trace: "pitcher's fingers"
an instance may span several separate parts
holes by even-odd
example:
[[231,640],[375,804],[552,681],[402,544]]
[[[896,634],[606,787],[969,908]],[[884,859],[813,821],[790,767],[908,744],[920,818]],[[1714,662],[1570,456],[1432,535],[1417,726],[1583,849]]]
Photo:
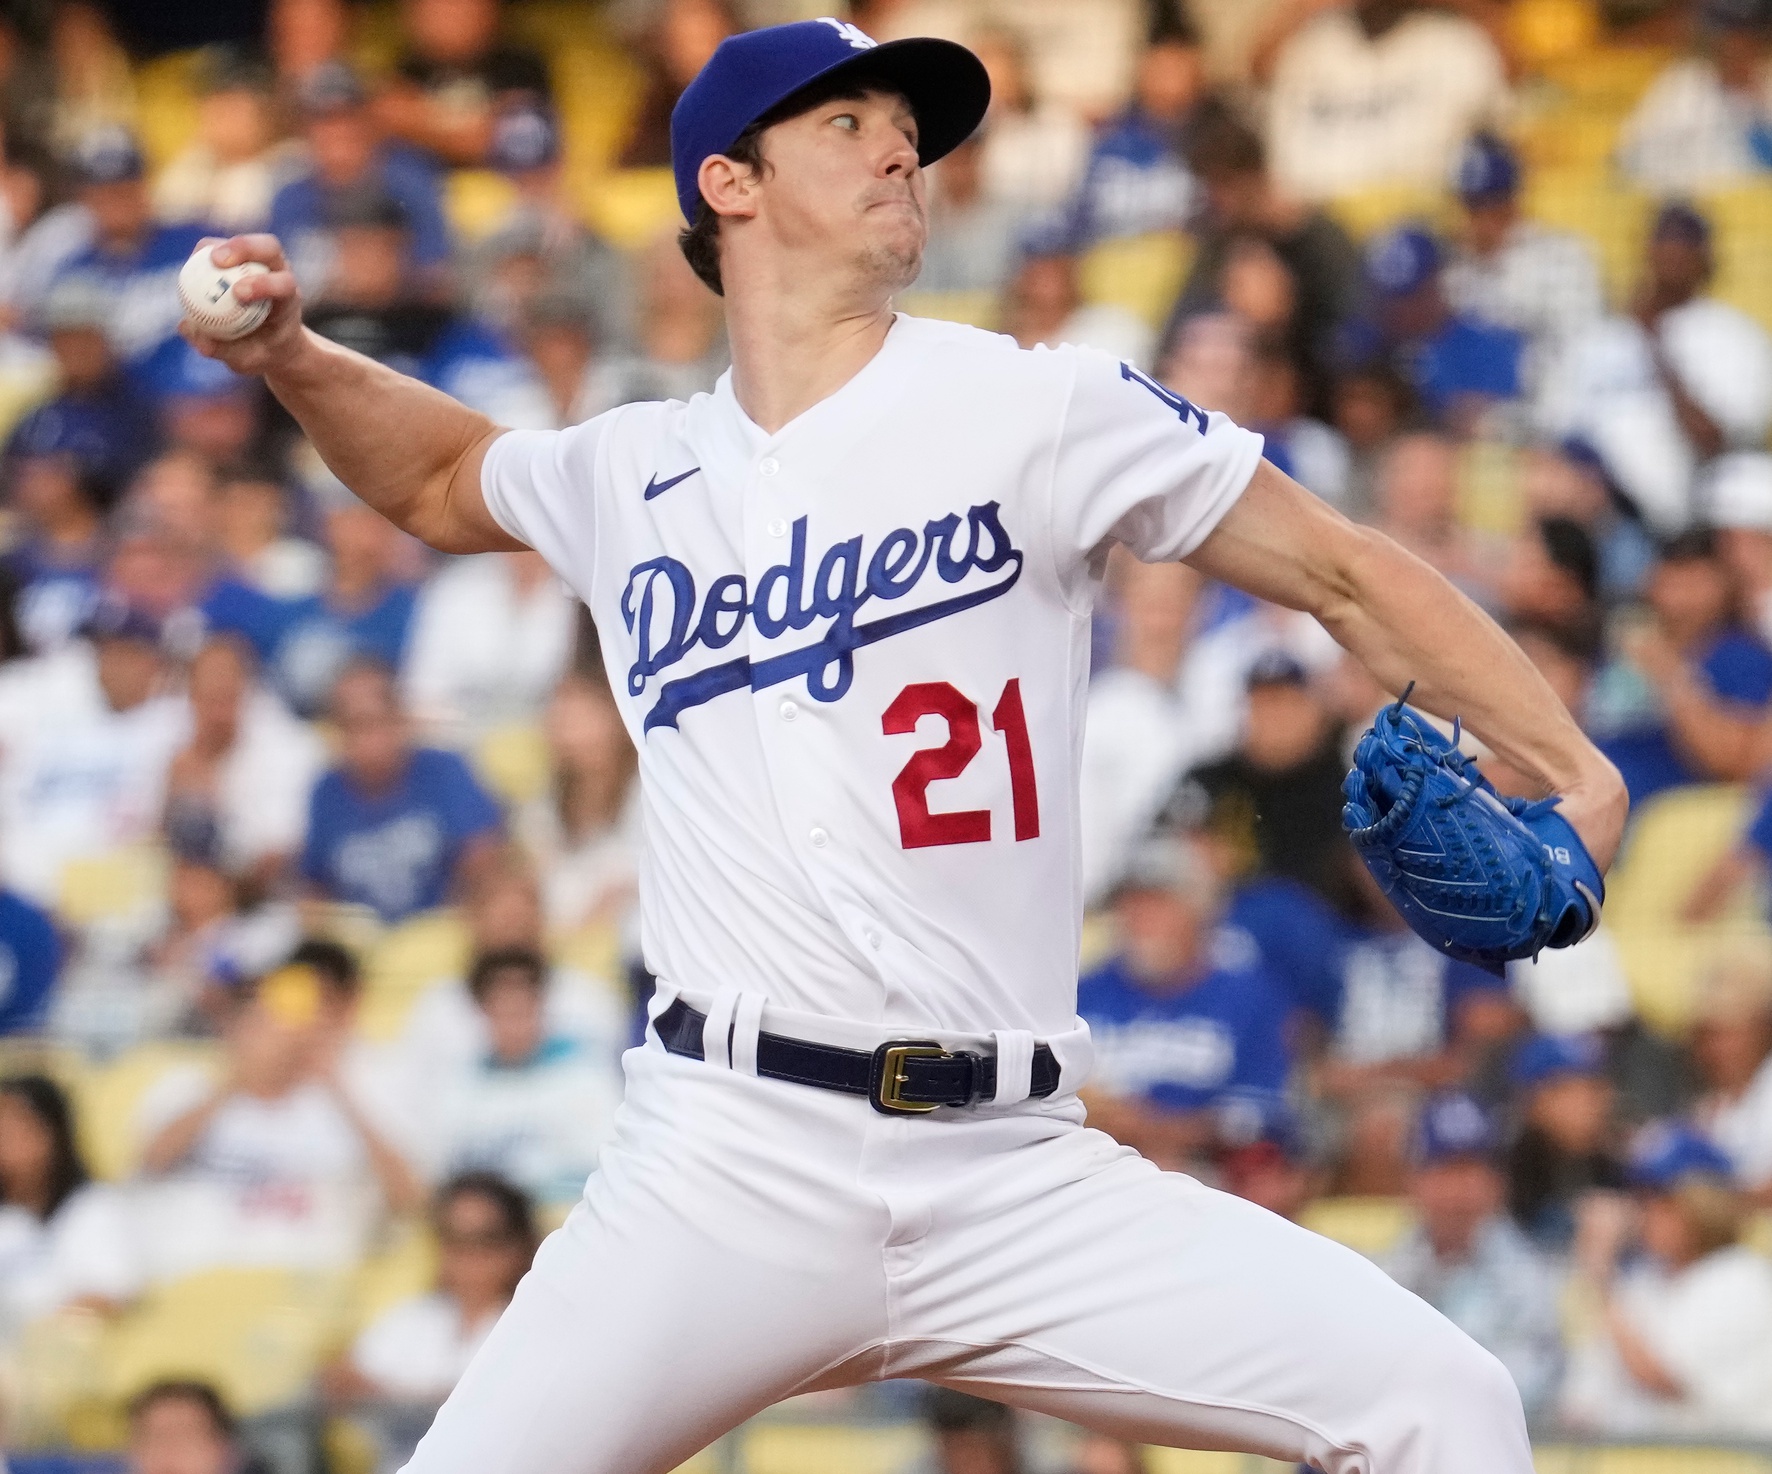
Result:
[[262,274],[254,274],[243,277],[236,282],[233,289],[235,298],[243,303],[264,300],[275,302],[289,299],[295,296],[297,287],[293,273],[286,269],[275,269]]
[[217,357],[221,344],[219,340],[200,332],[185,318],[178,323],[177,331],[193,348],[205,357],[213,358]]
[[281,242],[275,235],[263,232],[230,236],[214,249],[212,256],[217,265],[225,268],[249,261],[257,261],[269,267],[273,272],[286,270],[288,265]]

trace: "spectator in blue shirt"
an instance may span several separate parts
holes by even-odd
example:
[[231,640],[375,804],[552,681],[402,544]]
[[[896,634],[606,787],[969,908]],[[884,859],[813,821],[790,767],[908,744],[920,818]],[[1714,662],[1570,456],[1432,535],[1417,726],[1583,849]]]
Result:
[[1443,253],[1439,241],[1422,229],[1405,225],[1375,238],[1366,251],[1366,278],[1373,301],[1373,322],[1355,327],[1352,336],[1357,340],[1364,329],[1371,347],[1391,358],[1413,387],[1422,404],[1439,424],[1458,433],[1472,430],[1491,406],[1518,399],[1522,393],[1521,370],[1526,341],[1520,333],[1459,315],[1449,305],[1442,285]]
[[[107,551],[103,515],[110,489],[92,469],[83,469],[75,454],[50,449],[57,442],[15,439],[9,448],[7,488],[15,520],[15,544],[2,560],[18,585],[15,608],[21,634],[29,649],[40,654],[66,645],[98,601]],[[40,432],[53,428],[40,422]]]
[[1090,1024],[1096,1051],[1095,1085],[1090,1100],[1091,1122],[1165,1167],[1181,1168],[1216,1144],[1215,1107],[1232,1094],[1278,1095],[1286,1085],[1291,1060],[1285,1036],[1289,1002],[1249,953],[1224,953],[1212,945],[1222,899],[1214,876],[1203,856],[1184,839],[1156,839],[1136,857],[1114,901],[1124,950],[1080,983],[1079,1012]]
[[323,288],[332,266],[333,247],[327,212],[341,196],[365,192],[385,194],[399,202],[412,231],[412,259],[422,275],[438,286],[449,262],[451,243],[442,204],[440,179],[435,164],[420,151],[384,140],[370,108],[368,94],[356,73],[345,62],[328,61],[315,68],[301,85],[298,97],[303,133],[312,161],[311,171],[280,188],[271,204],[269,229],[280,237],[303,290],[312,297]]
[[157,225],[153,218],[144,161],[133,137],[121,128],[107,127],[90,134],[77,148],[73,162],[80,201],[90,213],[95,234],[91,244],[65,261],[56,280],[78,279],[105,294],[109,335],[119,357],[129,364],[141,360],[174,335],[182,313],[176,285],[178,273],[207,231],[197,224]]
[[1083,247],[1101,240],[1185,227],[1196,208],[1197,186],[1184,158],[1188,134],[1203,87],[1203,62],[1197,35],[1181,22],[1160,27],[1138,60],[1132,104],[1124,113],[1104,125],[1096,139],[1072,208],[1073,236]]
[[366,656],[398,672],[403,662],[417,598],[417,588],[393,575],[400,534],[387,520],[340,488],[322,519],[331,566],[324,586],[314,595],[288,602],[277,636],[269,674],[285,699],[302,716],[313,716],[323,708],[340,673],[351,660]]
[[299,873],[313,893],[327,899],[367,905],[388,925],[445,903],[490,858],[499,840],[501,820],[497,806],[456,754],[412,745],[410,724],[398,700],[393,672],[374,661],[358,659],[343,672],[332,691],[331,716],[339,738],[340,764],[317,783],[310,804],[309,829]]
[[1710,781],[1740,781],[1752,776],[1762,760],[1758,730],[1772,701],[1772,652],[1737,622],[1735,581],[1712,532],[1694,529],[1665,543],[1644,592],[1654,621],[1626,632],[1621,660],[1601,673],[1590,697],[1589,728],[1626,780],[1633,807],[1667,788]]
[[35,1031],[44,1024],[62,960],[62,943],[48,914],[15,892],[0,889],[0,1035]]

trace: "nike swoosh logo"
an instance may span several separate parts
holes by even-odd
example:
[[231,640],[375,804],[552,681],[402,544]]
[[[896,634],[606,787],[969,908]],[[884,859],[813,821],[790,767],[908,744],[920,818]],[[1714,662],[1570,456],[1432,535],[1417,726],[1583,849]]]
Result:
[[643,499],[651,500],[677,484],[700,471],[701,467],[695,466],[685,472],[661,482],[654,474],[643,493]]

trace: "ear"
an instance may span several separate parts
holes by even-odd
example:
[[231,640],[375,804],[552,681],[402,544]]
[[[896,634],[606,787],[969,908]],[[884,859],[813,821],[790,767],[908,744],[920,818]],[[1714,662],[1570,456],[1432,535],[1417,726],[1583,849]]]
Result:
[[714,154],[703,161],[698,172],[698,185],[702,195],[717,214],[724,217],[748,217],[756,214],[756,189],[760,179],[757,172],[721,154]]

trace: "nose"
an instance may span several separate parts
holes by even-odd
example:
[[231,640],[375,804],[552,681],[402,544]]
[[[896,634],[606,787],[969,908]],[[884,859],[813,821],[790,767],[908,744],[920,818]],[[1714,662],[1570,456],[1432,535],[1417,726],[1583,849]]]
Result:
[[884,176],[890,178],[909,178],[919,166],[918,151],[900,130],[893,126],[891,133],[894,142],[889,146],[882,160],[881,171]]

